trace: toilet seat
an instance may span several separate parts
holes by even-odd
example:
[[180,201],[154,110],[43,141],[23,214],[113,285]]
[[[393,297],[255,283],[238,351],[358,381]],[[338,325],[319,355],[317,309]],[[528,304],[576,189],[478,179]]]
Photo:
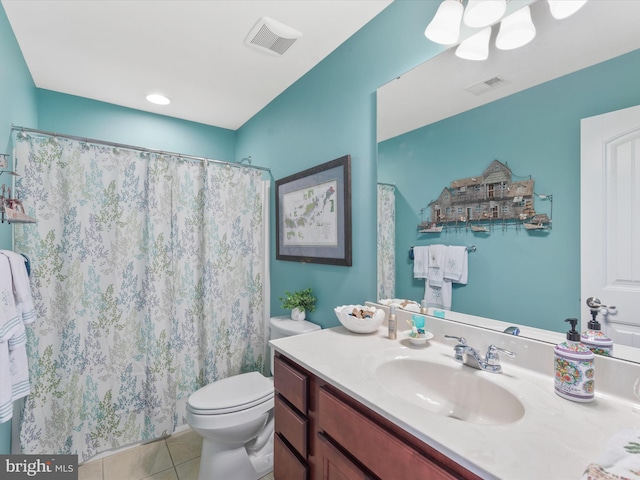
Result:
[[252,372],[225,378],[212,383],[196,391],[189,397],[187,407],[192,413],[200,415],[217,415],[236,412],[248,409],[269,401],[274,397],[273,381],[256,372]]

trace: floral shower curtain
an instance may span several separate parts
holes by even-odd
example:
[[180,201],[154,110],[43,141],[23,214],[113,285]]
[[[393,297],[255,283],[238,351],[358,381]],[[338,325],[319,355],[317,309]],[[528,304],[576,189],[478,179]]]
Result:
[[377,241],[377,275],[378,283],[377,300],[395,298],[395,186],[386,184],[378,184],[377,189],[377,216],[378,220]]
[[25,402],[21,420],[21,446],[24,453],[78,453],[81,462],[102,451],[167,435],[185,422],[186,412],[176,407],[178,401],[209,382],[246,371],[264,370],[266,345],[263,317],[264,247],[261,172],[209,162],[194,162],[180,158],[21,132],[14,135],[16,169],[21,176],[16,186],[37,225],[15,226],[15,250],[29,255],[32,265],[31,283],[38,320],[28,331],[28,348],[32,393]]

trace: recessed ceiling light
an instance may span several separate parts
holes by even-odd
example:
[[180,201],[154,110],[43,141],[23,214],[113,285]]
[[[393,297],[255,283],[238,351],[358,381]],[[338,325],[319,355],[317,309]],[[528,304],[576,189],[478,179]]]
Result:
[[146,96],[146,98],[149,102],[159,105],[167,105],[171,103],[171,100],[167,97],[163,95],[159,94],[150,94]]

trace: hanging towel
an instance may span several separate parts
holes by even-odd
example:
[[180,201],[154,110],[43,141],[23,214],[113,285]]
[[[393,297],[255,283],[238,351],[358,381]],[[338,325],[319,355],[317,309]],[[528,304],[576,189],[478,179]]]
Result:
[[8,340],[10,361],[10,374],[11,380],[12,400],[15,401],[29,394],[30,392],[30,386],[28,365],[28,361],[26,351],[26,333],[24,324],[20,323],[18,327],[14,332],[13,336]]
[[6,422],[12,418],[13,410],[12,381],[11,380],[9,347],[8,342],[0,343],[0,423]]
[[628,479],[640,479],[640,431],[631,429],[624,429],[611,438],[596,461],[588,466],[583,475],[581,480]]
[[430,307],[439,309],[450,310],[452,299],[452,284],[448,281],[443,282],[440,287],[431,285],[429,279],[425,279],[425,292],[424,299],[427,303],[427,307]]
[[[17,311],[15,301],[11,271],[8,258],[4,255],[0,255],[0,343],[5,342],[12,336],[14,331],[22,322],[22,320]],[[4,368],[4,365],[0,364],[0,368]]]
[[446,249],[446,257],[444,271],[444,279],[453,282],[451,283],[466,284],[468,279],[468,253],[466,247],[462,246],[448,246]]
[[427,278],[428,274],[428,270],[429,262],[428,258],[429,250],[429,246],[413,246],[414,260],[414,278]]
[[6,250],[0,250],[1,254],[8,258],[11,271],[11,277],[13,280],[13,290],[15,298],[16,309],[23,322],[27,324],[33,323],[36,318],[25,260],[25,257],[14,252]]
[[439,287],[442,285],[444,277],[444,267],[446,248],[444,245],[437,244],[429,246],[429,251],[428,258],[429,262],[428,267],[428,275],[427,277],[431,286],[435,287]]
[[30,393],[28,362],[25,345],[26,341],[25,323],[31,323],[36,319],[23,257],[16,254],[7,255],[7,251],[0,251],[0,423],[11,419],[13,412],[13,401],[23,397]]

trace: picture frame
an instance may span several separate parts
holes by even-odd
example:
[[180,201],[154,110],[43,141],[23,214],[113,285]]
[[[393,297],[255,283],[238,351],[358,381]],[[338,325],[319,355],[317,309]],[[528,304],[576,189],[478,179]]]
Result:
[[276,181],[276,260],[280,260],[346,266],[352,266],[351,171],[350,167],[351,155],[341,157],[289,176]]

